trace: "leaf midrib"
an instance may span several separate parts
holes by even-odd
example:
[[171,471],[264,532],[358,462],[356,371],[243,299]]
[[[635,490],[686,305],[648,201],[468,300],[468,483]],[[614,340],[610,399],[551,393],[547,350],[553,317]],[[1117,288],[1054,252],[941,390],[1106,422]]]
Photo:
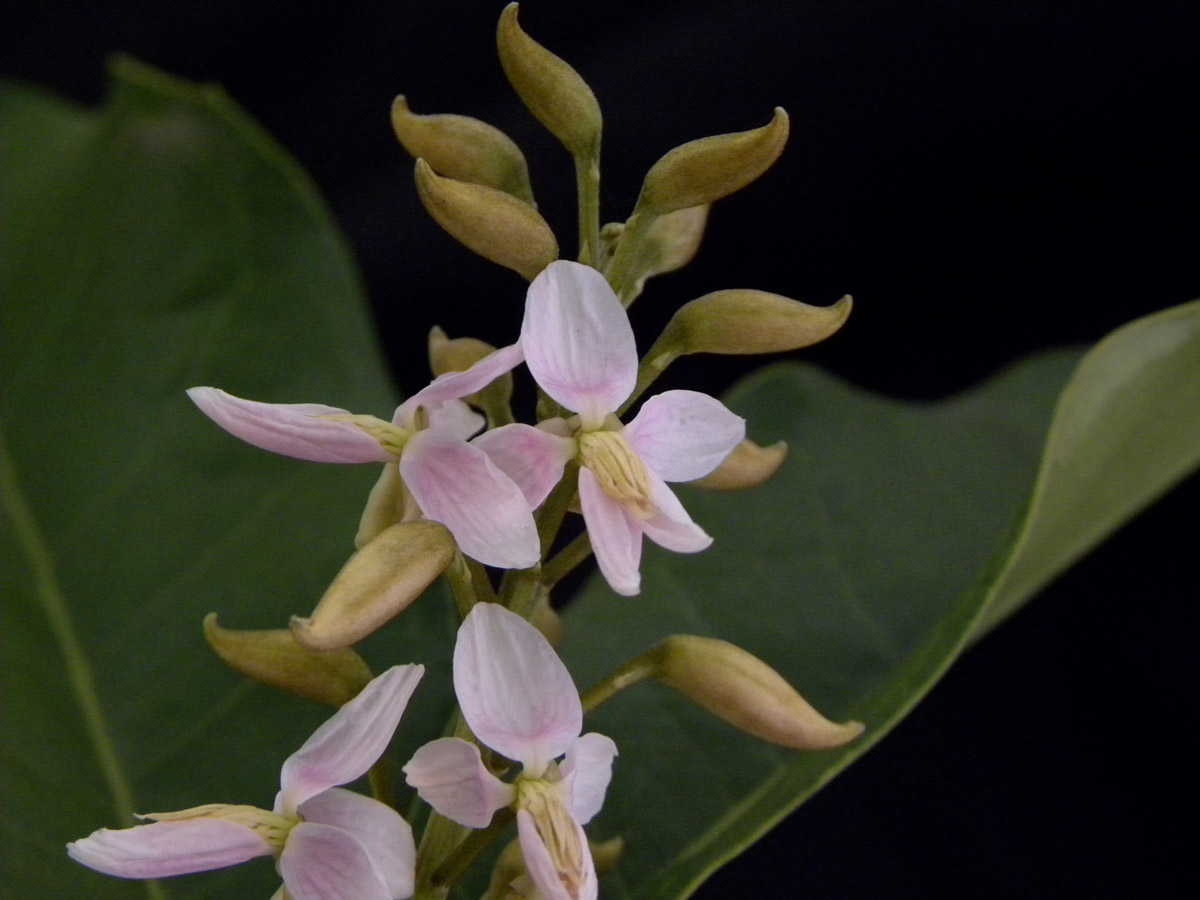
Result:
[[[13,526],[17,541],[31,568],[37,601],[46,617],[64,662],[69,687],[80,709],[86,732],[94,750],[118,819],[128,823],[135,817],[132,790],[122,768],[101,704],[94,675],[68,610],[66,598],[58,580],[52,558],[32,510],[21,489],[16,469],[9,454],[2,430],[0,430],[0,503]],[[165,900],[167,896],[158,882],[147,880],[144,884],[150,900]]]

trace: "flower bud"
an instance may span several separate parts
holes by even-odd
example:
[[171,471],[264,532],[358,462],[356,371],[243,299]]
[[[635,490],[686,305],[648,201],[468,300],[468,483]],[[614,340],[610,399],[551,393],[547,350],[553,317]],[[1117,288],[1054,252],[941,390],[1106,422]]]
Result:
[[744,132],[706,137],[677,147],[658,160],[646,175],[636,209],[638,213],[662,215],[681,209],[709,204],[742,188],[760,176],[779,157],[788,136],[789,122],[786,112],[778,106],[770,123],[760,128]]
[[393,463],[385,463],[376,484],[372,487],[360,518],[358,529],[354,539],[355,549],[362,548],[388,527],[406,520],[406,507],[413,502],[399,474],[398,466]]
[[695,486],[711,490],[738,490],[754,487],[766,481],[777,471],[786,456],[788,448],[786,442],[780,441],[767,447],[761,446],[748,439],[744,439],[734,449],[711,473],[690,483]]
[[502,11],[497,30],[497,42],[500,61],[507,78],[532,114],[576,157],[591,156],[598,152],[602,122],[599,106],[591,90],[582,78],[571,66],[528,36],[517,22],[518,3],[511,3]]
[[449,565],[456,551],[454,540],[444,526],[435,522],[421,520],[401,523],[388,527],[354,554],[341,569],[309,618],[293,617],[291,631],[303,645],[314,650],[329,650],[348,646],[368,636],[414,601]]
[[772,668],[748,652],[722,640],[690,635],[673,635],[656,647],[657,677],[711,712],[738,728],[764,740],[794,749],[819,750],[834,748],[849,742],[863,732],[863,724],[856,722],[838,724],[827,720],[806,701]]
[[352,699],[372,679],[372,673],[359,655],[349,648],[325,652],[314,651],[300,645],[293,634],[287,629],[259,630],[234,630],[220,627],[216,613],[209,613],[203,621],[204,636],[211,647],[224,662],[242,674],[260,682],[316,701],[339,706]]
[[[435,377],[448,373],[464,371],[497,349],[490,344],[475,338],[467,337],[450,339],[440,327],[434,326],[430,332],[427,344],[431,370]],[[460,398],[465,402],[484,410],[492,427],[512,421],[511,404],[513,389],[513,377],[511,372],[506,372],[480,390]]]
[[415,158],[424,158],[433,169],[442,175],[460,181],[482,185],[503,191],[533,206],[533,198],[526,161],[518,146],[500,130],[478,119],[454,114],[419,115],[410,112],[404,96],[398,96],[393,103],[391,114],[392,125],[401,145]]
[[516,271],[529,281],[559,256],[557,242],[548,224],[530,205],[501,190],[437,175],[426,161],[418,158],[415,172],[418,194],[425,208],[438,224],[454,238],[485,258]]
[[770,293],[755,290],[735,289],[714,292],[687,303],[676,312],[660,339],[663,346],[674,349],[678,355],[702,352],[729,354],[753,354],[789,351],[815,344],[836,332],[846,320],[851,310],[852,300],[848,295],[829,307],[813,306]]
[[[678,210],[650,220],[650,224],[637,238],[637,245],[633,250],[633,259],[630,263],[629,279],[634,285],[628,293],[627,305],[641,293],[647,278],[673,271],[684,266],[695,256],[704,232],[710,207],[703,205]],[[625,226],[618,224],[611,224],[601,231],[601,240],[606,243],[606,256],[611,256],[612,250],[620,241]]]

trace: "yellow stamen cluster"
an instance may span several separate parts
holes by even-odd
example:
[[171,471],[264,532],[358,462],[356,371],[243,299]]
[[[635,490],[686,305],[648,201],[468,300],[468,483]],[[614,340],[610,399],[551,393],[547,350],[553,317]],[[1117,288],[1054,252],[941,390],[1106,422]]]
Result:
[[624,504],[640,518],[647,519],[656,514],[657,510],[652,501],[649,477],[645,465],[620,432],[609,430],[584,431],[578,435],[579,461],[591,471],[606,494]]
[[208,804],[174,812],[146,814],[138,817],[155,821],[176,821],[200,818],[222,819],[235,822],[252,829],[270,846],[276,855],[280,853],[292,828],[300,821],[298,817],[289,817],[248,805]]
[[542,779],[518,778],[514,785],[517,791],[516,807],[529,813],[557,871],[562,884],[572,898],[580,897],[584,867],[584,853],[590,852],[579,839],[579,830],[566,806],[558,784]]
[[347,414],[343,415],[331,415],[319,417],[335,421],[343,421],[352,423],[377,440],[384,449],[390,454],[397,457],[401,455],[404,446],[411,436],[410,432],[374,416],[363,414]]

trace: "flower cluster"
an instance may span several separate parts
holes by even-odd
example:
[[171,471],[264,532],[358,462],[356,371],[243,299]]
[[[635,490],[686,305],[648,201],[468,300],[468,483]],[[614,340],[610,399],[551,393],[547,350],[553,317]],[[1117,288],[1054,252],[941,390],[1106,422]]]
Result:
[[[561,627],[549,597],[563,575],[594,553],[599,571],[617,595],[639,594],[643,537],[679,554],[705,551],[714,541],[689,515],[669,484],[689,481],[723,489],[751,487],[771,476],[787,448],[763,448],[747,440],[745,421],[711,396],[687,390],[667,390],[630,409],[671,361],[682,354],[774,352],[806,346],[838,330],[850,301],[822,309],[759,291],[718,291],[684,305],[641,360],[627,310],[650,277],[679,268],[695,253],[711,203],[761,175],[779,154],[788,129],[782,109],[764,128],[692,142],[668,153],[650,171],[630,219],[601,230],[597,219],[600,110],[577,73],[519,29],[514,3],[502,13],[498,34],[501,62],[521,98],[575,157],[580,195],[580,261],[559,260],[557,240],[534,208],[523,157],[510,140],[487,124],[457,116],[414,116],[401,97],[392,113],[397,136],[416,157],[417,192],[438,223],[467,246],[529,279],[518,339],[501,349],[435,331],[430,343],[434,381],[404,401],[387,419],[315,403],[281,404],[242,399],[212,386],[187,391],[200,411],[229,433],[259,448],[305,461],[383,465],[355,538],[356,549],[308,618],[294,618],[287,629],[235,632],[206,619],[205,636],[222,659],[251,678],[340,708],[282,767],[279,792],[270,808],[218,803],[143,816],[149,823],[118,830],[102,829],[67,846],[70,857],[98,871],[126,878],[155,878],[229,866],[261,856],[274,858],[282,883],[277,900],[442,898],[483,849],[515,821],[521,865],[498,862],[488,900],[513,894],[556,900],[596,900],[603,853],[594,857],[584,827],[602,810],[618,750],[612,739],[583,729],[584,712],[645,677],[653,678],[751,735],[788,747],[820,751],[853,740],[862,726],[828,722],[762,660],[710,636],[671,635],[637,654],[581,697],[552,643]],[[403,768],[408,784],[431,809],[420,844],[394,806],[384,753],[425,668],[418,664],[393,665],[376,678],[351,646],[386,624],[441,575],[451,587],[460,621],[452,663],[458,709],[440,737],[420,747]],[[539,389],[537,422],[515,422],[510,403],[512,377],[523,365]],[[582,534],[559,541],[559,530],[571,510],[582,513]],[[371,771],[372,797],[343,788]]]

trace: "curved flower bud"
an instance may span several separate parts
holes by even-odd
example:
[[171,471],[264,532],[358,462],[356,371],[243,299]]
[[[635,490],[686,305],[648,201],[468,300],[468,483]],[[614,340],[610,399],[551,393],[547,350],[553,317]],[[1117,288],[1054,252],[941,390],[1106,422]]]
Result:
[[787,455],[788,445],[783,441],[764,447],[747,439],[741,441],[712,472],[691,482],[695,486],[710,490],[737,490],[754,487],[765,482],[778,470]]

